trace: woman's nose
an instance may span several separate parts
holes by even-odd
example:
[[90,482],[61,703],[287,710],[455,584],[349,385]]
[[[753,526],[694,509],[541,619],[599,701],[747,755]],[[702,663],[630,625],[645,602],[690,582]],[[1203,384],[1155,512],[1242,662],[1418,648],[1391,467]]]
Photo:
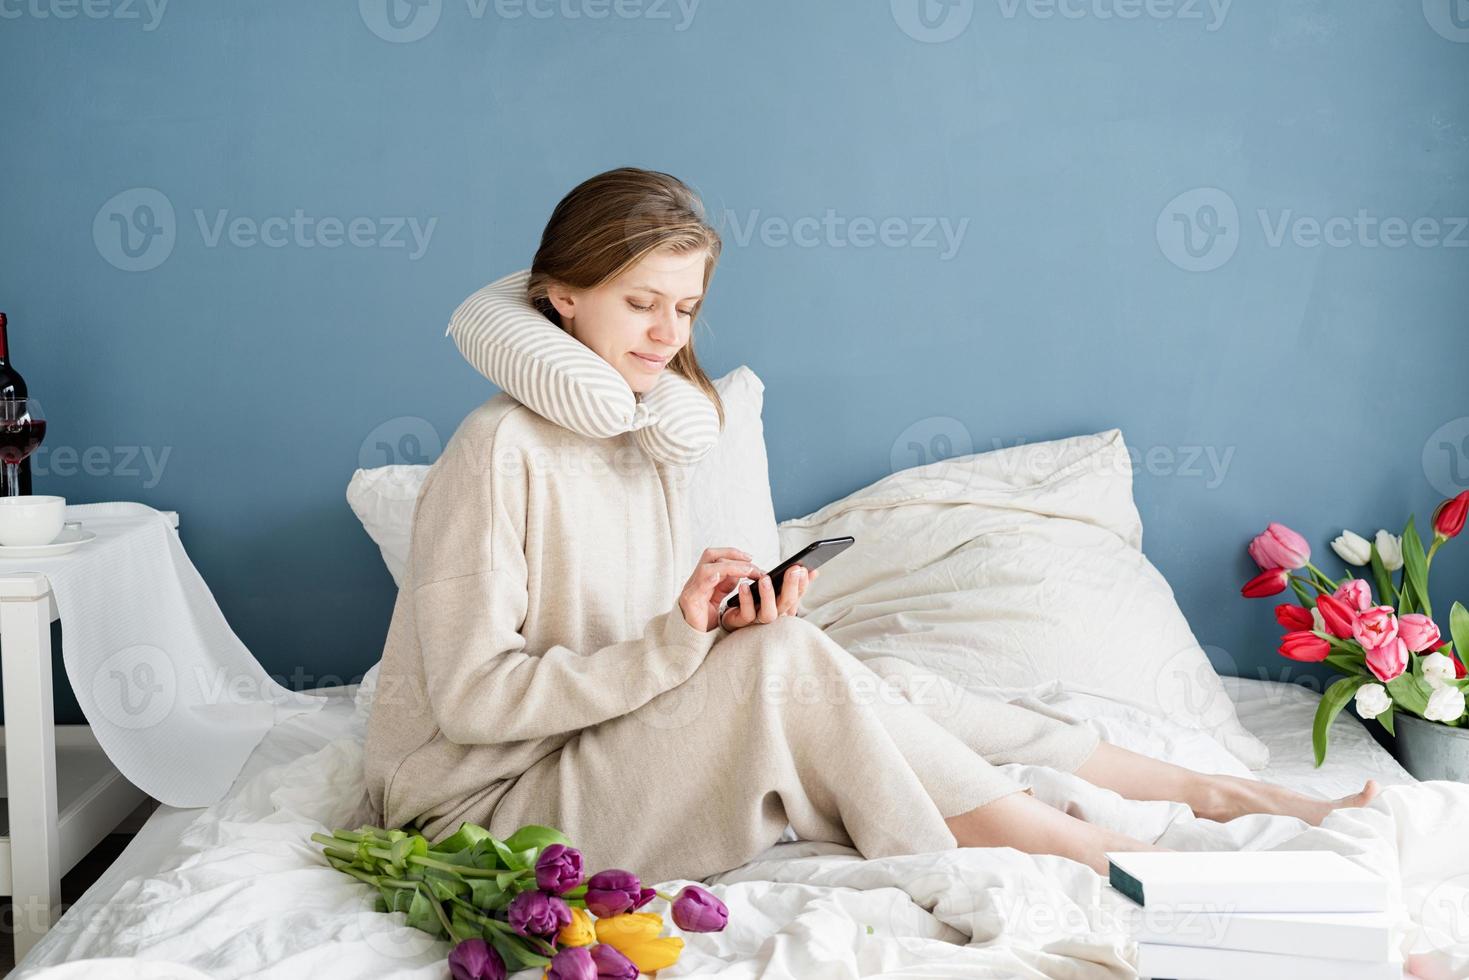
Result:
[[660,315],[650,333],[652,337],[657,343],[671,347],[681,347],[683,342],[682,329],[676,310]]

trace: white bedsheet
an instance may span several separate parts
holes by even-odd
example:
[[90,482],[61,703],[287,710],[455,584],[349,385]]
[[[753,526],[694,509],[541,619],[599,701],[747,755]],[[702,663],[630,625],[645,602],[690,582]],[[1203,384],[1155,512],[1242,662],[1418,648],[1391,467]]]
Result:
[[[159,809],[125,853],[29,955],[14,977],[42,978],[352,977],[443,978],[448,945],[402,924],[402,916],[373,912],[371,891],[323,864],[310,832],[369,822],[360,771],[362,731],[347,688],[313,716],[290,719],[266,736],[226,801],[198,810]],[[864,861],[848,847],[789,841],[710,885],[731,908],[730,926],[722,934],[688,935],[681,962],[659,976],[814,978],[879,977],[1135,977],[1126,929],[1135,910],[1079,863],[1002,849],[971,849]],[[1334,813],[1319,829],[1290,818],[1251,816],[1223,824],[1196,819],[1180,804],[1127,801],[1067,774],[1026,766],[1007,767],[1040,795],[1100,823],[1177,848],[1324,848],[1337,850],[1389,877],[1413,973],[1425,980],[1469,976],[1469,785],[1413,782],[1355,719],[1344,714],[1333,728],[1330,761],[1318,771],[1311,766],[1309,728],[1316,695],[1274,682],[1228,680],[1243,722],[1270,746],[1273,763],[1259,776],[1322,795],[1345,795],[1370,775],[1386,786],[1371,807]],[[1186,764],[1226,771],[1216,748],[1169,737],[1112,705],[1062,694],[1052,700],[1124,744],[1131,742]]]

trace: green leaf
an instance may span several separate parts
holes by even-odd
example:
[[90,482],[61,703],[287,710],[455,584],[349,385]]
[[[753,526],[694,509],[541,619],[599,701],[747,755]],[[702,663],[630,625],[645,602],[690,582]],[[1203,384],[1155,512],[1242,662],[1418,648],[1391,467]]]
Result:
[[1415,714],[1421,715],[1426,708],[1429,694],[1426,683],[1406,671],[1386,684],[1390,695],[1397,704]]
[[1453,646],[1455,650],[1462,651],[1469,650],[1469,610],[1460,602],[1456,601],[1451,609],[1449,620],[1450,632],[1453,639]]
[[487,913],[506,909],[516,894],[513,890],[508,890],[494,879],[475,878],[469,881],[470,901],[477,908]]
[[1392,705],[1375,719],[1381,723],[1387,732],[1392,735],[1395,735],[1393,718],[1394,708]]
[[1414,600],[1426,616],[1432,617],[1432,611],[1428,588],[1428,571],[1425,552],[1417,533],[1414,519],[1410,518],[1402,539],[1405,580],[1412,588]]
[[505,844],[511,851],[542,850],[554,843],[559,843],[567,847],[573,846],[571,839],[555,828],[541,825],[525,825],[505,840]]
[[1325,662],[1339,671],[1350,676],[1366,676],[1370,673],[1365,666],[1360,653],[1350,656],[1340,653],[1332,653],[1327,656]]
[[1295,577],[1290,577],[1290,585],[1302,604],[1309,608],[1313,608],[1315,604],[1315,599]]
[[1323,694],[1317,709],[1313,726],[1313,745],[1315,757],[1315,764],[1318,768],[1324,762],[1327,746],[1328,729],[1347,702],[1351,700],[1358,688],[1369,681],[1368,677],[1343,677],[1331,684]]
[[471,847],[479,841],[490,837],[489,832],[482,827],[466,821],[462,823],[456,832],[433,846],[432,850],[438,853],[448,853],[457,852]]
[[414,889],[407,914],[407,924],[437,937],[446,938],[442,923],[434,909],[434,902],[420,889]]
[[1391,576],[1383,563],[1375,542],[1371,546],[1371,554],[1370,561],[1371,569],[1381,603],[1386,604],[1394,604],[1399,597],[1392,585]]

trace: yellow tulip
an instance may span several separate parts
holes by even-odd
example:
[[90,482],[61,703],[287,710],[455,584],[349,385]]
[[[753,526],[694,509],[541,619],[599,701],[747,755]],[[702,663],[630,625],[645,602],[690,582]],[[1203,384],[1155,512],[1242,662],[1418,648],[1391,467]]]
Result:
[[557,940],[560,945],[578,947],[590,945],[597,941],[597,935],[594,929],[591,915],[583,908],[571,907],[572,921],[560,929],[557,935]]
[[656,913],[631,912],[595,919],[595,930],[598,941],[611,945],[626,955],[627,951],[625,947],[639,944],[658,938],[663,926],[662,916]]
[[660,937],[663,924],[662,917],[655,913],[625,913],[595,920],[595,930],[598,941],[608,944],[626,956],[641,972],[651,973],[676,963],[685,944],[680,937]]
[[680,956],[684,943],[680,937],[664,937],[651,940],[621,951],[642,973],[651,973],[674,964]]

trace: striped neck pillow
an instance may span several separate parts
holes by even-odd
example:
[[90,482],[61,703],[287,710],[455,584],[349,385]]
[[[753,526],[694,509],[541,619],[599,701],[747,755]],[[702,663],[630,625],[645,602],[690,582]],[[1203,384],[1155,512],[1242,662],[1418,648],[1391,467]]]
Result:
[[600,356],[545,317],[530,301],[526,291],[529,269],[505,276],[470,295],[452,315],[447,331],[467,361],[491,382],[540,415],[568,429],[593,438],[609,438],[631,431],[646,455],[670,465],[687,466],[706,456],[719,438],[719,421],[715,405],[696,385],[667,368],[640,401],[625,379]]

